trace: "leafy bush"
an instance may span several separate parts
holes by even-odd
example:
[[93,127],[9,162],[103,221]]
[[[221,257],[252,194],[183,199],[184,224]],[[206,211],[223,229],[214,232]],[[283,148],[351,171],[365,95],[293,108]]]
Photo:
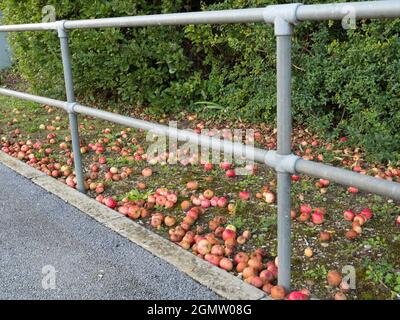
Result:
[[[100,96],[112,102],[139,105],[151,105],[152,110],[165,112],[172,111],[190,101],[199,81],[197,73],[192,71],[190,59],[184,53],[184,35],[180,27],[162,27],[158,28],[111,28],[100,30],[75,30],[71,32],[70,38],[76,94],[87,100],[95,100]],[[43,1],[32,0],[24,1],[8,0],[2,2],[6,23],[18,23],[41,22],[42,6],[50,4],[55,6],[58,20],[67,19],[84,19],[157,13],[176,12],[184,10],[185,1],[151,1],[141,0],[87,1],[83,0]],[[25,79],[31,83],[34,93],[63,97],[63,80],[59,44],[56,32],[11,33],[11,42],[18,67]]]
[[[185,110],[196,111],[204,116],[256,122],[274,122],[276,105],[275,70],[275,41],[272,28],[261,24],[241,25],[162,27],[90,30],[76,30],[71,32],[71,43],[76,91],[81,100],[106,101],[122,110],[126,106],[144,106],[146,111],[153,114],[175,113]],[[293,102],[295,121],[331,137],[341,134],[347,134],[352,142],[366,148],[371,160],[400,160],[399,130],[400,116],[399,104],[400,62],[399,19],[392,21],[361,21],[355,30],[344,30],[339,22],[303,23],[296,27],[293,45]],[[175,1],[159,0],[150,1],[140,0],[86,1],[82,0],[38,1],[3,0],[1,4],[7,23],[40,22],[41,8],[49,3],[55,5],[58,19],[80,19],[194,10],[226,9],[262,6],[293,1],[265,0],[217,0],[204,2],[184,0]],[[12,34],[12,43],[19,71],[31,84],[34,92],[59,97],[63,96],[62,67],[60,61],[58,40],[55,33],[46,32]],[[312,0],[305,3],[333,2]],[[195,103],[203,100],[211,103]]]

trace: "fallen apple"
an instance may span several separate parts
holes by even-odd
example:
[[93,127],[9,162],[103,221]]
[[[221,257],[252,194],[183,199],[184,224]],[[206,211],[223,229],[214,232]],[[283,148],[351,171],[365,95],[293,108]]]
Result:
[[313,250],[309,247],[307,247],[304,251],[304,255],[309,258],[311,258],[313,255]]
[[223,269],[227,271],[231,271],[233,268],[233,264],[231,260],[225,257],[223,258],[219,261],[219,266]]
[[263,193],[263,197],[266,203],[267,203],[271,204],[275,202],[276,197],[274,193],[270,191],[268,191]]
[[278,286],[273,286],[271,289],[271,297],[275,300],[282,300],[284,299],[286,294],[285,290],[282,286],[276,285]]
[[334,297],[335,300],[347,300],[347,299],[346,295],[342,292],[337,292]]
[[342,281],[342,277],[340,273],[338,271],[334,270],[330,270],[327,275],[327,280],[328,284],[332,287],[335,287],[339,286]]
[[345,210],[343,214],[345,220],[348,221],[353,221],[353,220],[355,216],[354,212],[350,210]]
[[144,177],[148,177],[152,176],[153,172],[151,168],[146,168],[142,170],[142,174]]
[[110,208],[114,209],[117,205],[117,203],[113,198],[109,197],[105,199],[105,205]]
[[324,216],[323,214],[318,212],[314,212],[312,215],[312,222],[315,224],[322,224],[324,221]]
[[305,204],[302,204],[300,207],[300,212],[306,214],[311,214],[312,210],[312,209],[309,205]]
[[232,178],[236,176],[236,173],[234,169],[230,169],[226,171],[226,176]]
[[288,295],[287,300],[308,300],[308,296],[303,293],[304,292],[298,291],[294,291],[292,292]]
[[246,201],[250,199],[250,193],[247,191],[240,191],[239,193],[239,197],[242,201]]
[[320,233],[320,241],[322,242],[326,242],[331,240],[331,234],[329,232],[323,231],[321,232]]

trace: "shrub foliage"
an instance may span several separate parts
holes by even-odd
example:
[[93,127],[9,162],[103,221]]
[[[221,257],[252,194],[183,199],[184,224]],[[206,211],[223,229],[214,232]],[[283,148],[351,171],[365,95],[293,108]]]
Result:
[[[243,25],[150,27],[146,28],[119,28],[76,30],[70,32],[70,37],[76,92],[82,101],[104,101],[120,109],[143,107],[150,114],[173,114],[186,110],[198,112],[204,116],[256,122],[272,122],[275,118],[276,96],[275,79],[275,42],[272,28],[262,24]],[[294,117],[298,124],[308,126],[329,138],[342,134],[348,135],[351,141],[365,148],[372,160],[400,160],[400,96],[399,92],[400,80],[400,19],[390,21],[361,20],[355,30],[344,30],[339,22],[303,23],[299,25],[293,38],[293,97]],[[5,24],[41,22],[43,5],[53,4],[56,9],[57,19],[86,19],[119,16],[234,8],[256,7],[293,1],[263,0],[212,0],[208,1],[182,0],[175,1],[161,0],[98,0],[94,1],[76,0],[2,0],[0,5],[3,11]],[[10,38],[18,70],[31,85],[33,92],[60,98],[64,96],[62,69],[57,34],[53,32],[11,33]],[[309,0],[304,3],[320,3],[329,1]]]

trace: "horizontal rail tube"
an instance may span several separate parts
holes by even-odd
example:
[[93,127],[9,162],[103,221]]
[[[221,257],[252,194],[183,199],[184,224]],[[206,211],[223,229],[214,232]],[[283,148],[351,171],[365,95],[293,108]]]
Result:
[[[96,19],[74,20],[64,21],[64,29],[80,29],[95,28],[118,27],[140,27],[149,26],[176,25],[199,24],[217,24],[240,23],[264,22],[264,17],[263,15],[265,8],[256,8],[252,9],[240,9],[181,13],[134,16]],[[21,31],[36,31],[57,29],[58,24],[56,22],[52,23],[39,23],[20,25],[10,25],[0,26],[0,32]]]
[[63,101],[53,99],[45,97],[38,96],[20,92],[7,89],[3,88],[0,88],[0,94],[6,96],[17,98],[41,104],[44,104],[56,107],[61,108],[67,111],[67,109],[68,103]]
[[327,4],[305,5],[300,6],[297,11],[297,19],[300,21],[311,21],[334,20],[340,20],[345,16],[352,17],[353,13],[356,19],[390,18],[396,18],[400,16],[400,1],[396,0],[388,0],[384,1],[373,1],[355,2],[341,3]]
[[27,24],[7,25],[1,25],[0,28],[0,32],[13,32],[34,31],[57,30],[57,24],[56,22],[52,22],[50,23],[35,23]]
[[264,163],[266,158],[271,158],[266,155],[270,152],[274,153],[274,151],[269,151],[262,149],[251,147],[238,142],[232,142],[209,136],[198,134],[188,130],[183,130],[125,116],[77,104],[69,104],[65,102],[6,89],[0,88],[0,94],[7,96],[49,105],[61,108],[68,112],[68,105],[73,105],[73,111],[85,115],[120,124],[126,126],[149,131],[157,135],[174,137],[179,141],[184,141],[188,142],[215,150],[241,157],[258,162]]
[[264,8],[255,8],[253,9],[241,9],[229,10],[209,11],[184,13],[164,14],[138,16],[114,18],[109,18],[90,20],[86,20],[66,21],[64,25],[66,29],[98,28],[111,27],[134,27],[172,25],[205,24],[220,24],[241,23],[262,22],[264,21],[263,12]]
[[296,160],[295,168],[298,173],[309,175],[314,177],[327,179],[342,185],[356,187],[364,191],[398,200],[400,200],[400,183],[397,183],[377,178],[347,170],[315,162],[302,159]]
[[[278,13],[277,9],[281,5],[274,5],[261,8],[225,10],[182,13],[122,17],[64,21],[64,29],[104,28],[107,27],[136,27],[170,25],[205,24],[251,23],[258,22],[273,23]],[[371,18],[395,18],[400,16],[400,1],[394,0],[387,0],[385,1],[373,1],[327,4],[305,5],[300,5],[297,10],[296,14],[298,21],[317,20],[340,20],[345,16],[350,15],[354,15],[356,19]],[[40,31],[45,30],[54,30],[58,28],[60,22],[52,22],[50,23],[39,23],[15,25],[6,25],[0,26],[0,32]]]
[[113,113],[92,108],[77,104],[74,108],[75,112],[126,126],[148,131],[160,136],[168,136],[172,138],[176,138],[178,141],[189,142],[193,144],[230,154],[259,162],[264,163],[268,152],[274,152],[252,147],[238,142],[232,142],[209,136],[198,134],[188,130],[184,130],[157,124],[142,120],[132,118]]
[[[124,116],[109,112],[84,106],[76,103],[73,108],[75,112],[104,120],[114,122],[129,127],[146,130],[158,135],[173,137],[180,141],[185,141],[208,148],[263,163],[271,166],[269,161],[265,160],[275,153],[275,151],[256,148],[236,142],[231,142],[208,136],[195,133],[191,131],[174,128]],[[356,187],[362,190],[391,198],[396,200],[400,200],[400,183],[393,182],[357,173],[352,171],[310,161],[299,158],[295,164],[296,172],[320,178],[325,178],[343,185]],[[0,88],[0,94],[8,96],[61,108],[68,111],[69,104],[62,101],[33,95],[19,92],[7,89]]]

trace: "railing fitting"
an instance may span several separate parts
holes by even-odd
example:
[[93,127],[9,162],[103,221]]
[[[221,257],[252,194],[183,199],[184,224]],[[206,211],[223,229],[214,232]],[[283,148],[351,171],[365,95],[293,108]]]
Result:
[[63,20],[55,22],[56,29],[58,33],[58,37],[61,38],[67,38],[68,36],[67,32],[68,32],[66,28],[65,29],[65,24],[66,20]]
[[292,27],[300,23],[297,17],[297,11],[299,7],[303,5],[302,3],[292,3],[294,4],[272,5],[268,6],[264,9],[263,14],[264,21],[267,23],[274,23],[275,36],[291,35],[293,32]]
[[67,102],[65,110],[70,114],[70,113],[74,114],[76,113],[75,108],[77,104],[76,102],[71,102],[73,103]]
[[285,155],[281,155],[276,152],[271,150],[266,154],[264,163],[268,166],[275,169],[277,172],[286,173],[296,174],[296,162],[301,158],[293,154]]

